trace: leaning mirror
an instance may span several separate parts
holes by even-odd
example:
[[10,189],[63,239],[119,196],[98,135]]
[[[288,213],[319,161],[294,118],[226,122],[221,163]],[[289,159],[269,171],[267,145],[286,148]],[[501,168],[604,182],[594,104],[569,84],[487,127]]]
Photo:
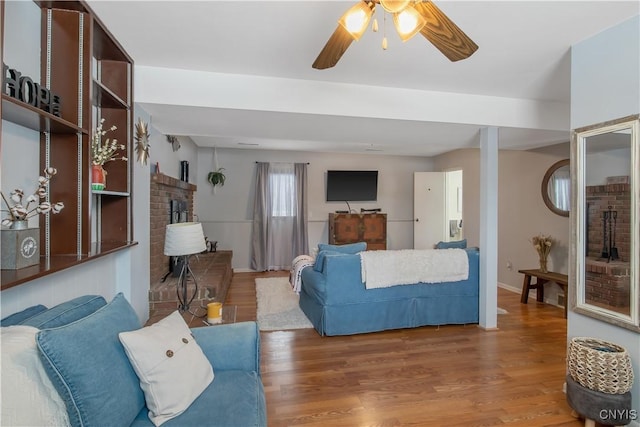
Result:
[[542,181],[541,190],[542,197],[545,204],[552,212],[562,216],[569,217],[569,212],[571,199],[570,192],[571,185],[570,174],[570,162],[568,158],[557,162],[548,169]]
[[574,213],[572,223],[571,272],[575,288],[571,295],[571,306],[574,311],[636,331],[640,331],[640,291],[638,282],[640,271],[639,251],[640,247],[639,204],[638,195],[640,191],[640,143],[638,114],[597,125],[576,129],[572,136],[572,187],[574,191],[571,208]]

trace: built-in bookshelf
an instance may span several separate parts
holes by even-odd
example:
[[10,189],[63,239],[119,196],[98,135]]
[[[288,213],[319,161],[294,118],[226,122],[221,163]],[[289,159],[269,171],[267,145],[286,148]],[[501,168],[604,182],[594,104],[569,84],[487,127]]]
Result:
[[[58,172],[49,188],[49,199],[64,202],[65,208],[57,215],[40,216],[40,264],[19,270],[2,270],[2,290],[128,247],[134,244],[132,225],[132,176],[131,161],[114,161],[106,164],[107,188],[103,191],[92,191],[90,146],[93,131],[101,118],[105,119],[104,127],[117,126],[109,136],[125,146],[123,156],[132,159],[133,98],[132,93],[133,61],[85,2],[79,1],[34,1],[41,15],[39,28],[32,29],[40,35],[40,50],[32,53],[40,56],[40,76],[29,76],[61,99],[58,115],[11,96],[3,82],[1,113],[2,119],[37,132],[39,136],[40,170],[50,166],[55,166]],[[0,46],[4,65],[6,47],[20,43],[20,38],[4,31]],[[11,16],[3,1],[0,10],[0,28],[6,28],[4,22],[20,17]],[[2,163],[22,161],[2,155]]]

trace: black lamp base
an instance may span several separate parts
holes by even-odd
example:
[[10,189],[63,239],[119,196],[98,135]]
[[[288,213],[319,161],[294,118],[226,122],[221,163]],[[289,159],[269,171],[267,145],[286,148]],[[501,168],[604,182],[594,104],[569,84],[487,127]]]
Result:
[[[189,259],[190,255],[180,256],[182,264],[177,284],[178,309],[181,313],[186,312],[196,315],[196,314],[190,311],[190,305],[195,298],[198,292],[198,286],[197,281],[190,267]],[[195,286],[194,287],[193,293],[189,298],[189,292],[188,287],[189,277],[190,275]]]

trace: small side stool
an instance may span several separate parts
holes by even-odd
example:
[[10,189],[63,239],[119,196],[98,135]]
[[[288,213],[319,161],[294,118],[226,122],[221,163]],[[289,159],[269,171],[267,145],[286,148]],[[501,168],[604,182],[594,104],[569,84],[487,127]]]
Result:
[[595,422],[609,426],[623,426],[631,422],[632,406],[631,401],[631,392],[627,392],[623,394],[609,394],[596,391],[584,387],[572,379],[570,375],[567,375],[566,380],[567,387],[566,392],[567,401],[571,408],[580,415],[585,418],[585,427],[595,427]]

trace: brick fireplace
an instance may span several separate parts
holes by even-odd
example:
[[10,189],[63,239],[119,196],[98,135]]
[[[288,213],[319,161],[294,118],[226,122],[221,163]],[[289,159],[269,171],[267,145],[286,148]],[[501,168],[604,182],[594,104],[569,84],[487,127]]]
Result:
[[[152,174],[150,185],[150,287],[149,293],[150,324],[175,311],[179,303],[176,294],[178,278],[172,274],[167,276],[170,266],[170,258],[164,255],[164,243],[166,226],[171,223],[193,221],[194,197],[197,186],[163,174]],[[192,270],[198,282],[198,290],[195,292],[195,283],[190,280],[188,284],[189,294],[195,296],[190,308],[200,316],[206,313],[206,303],[214,300],[224,302],[233,276],[232,263],[232,250],[224,250],[195,256],[190,261]],[[180,266],[175,267],[178,274]]]
[[[169,271],[169,257],[164,255],[164,242],[166,226],[172,222],[193,221],[194,196],[197,186],[160,173],[151,175],[150,192],[150,275],[151,283],[155,283],[162,279]],[[179,208],[180,215],[172,214],[172,201],[179,201],[184,202],[184,207]]]
[[[628,314],[630,309],[630,262],[631,218],[631,196],[629,184],[610,184],[608,185],[590,186],[586,187],[587,217],[587,255],[585,264],[586,274],[586,291],[585,298],[587,302],[619,312]],[[617,259],[613,259],[608,255],[617,251]],[[611,251],[611,244],[618,250]]]

